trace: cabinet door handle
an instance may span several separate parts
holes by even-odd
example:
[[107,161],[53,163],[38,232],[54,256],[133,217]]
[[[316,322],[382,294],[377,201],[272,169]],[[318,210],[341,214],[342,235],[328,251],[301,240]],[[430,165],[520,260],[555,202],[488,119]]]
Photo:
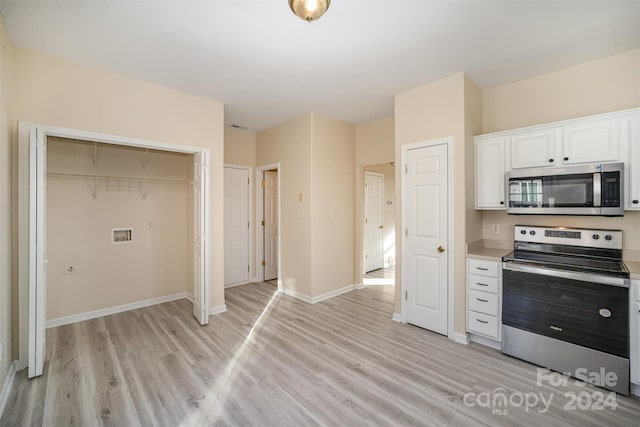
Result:
[[480,319],[476,319],[476,321],[480,323],[487,324],[488,322],[489,321],[485,321]]
[[550,329],[554,330],[555,331],[562,332],[563,329],[559,327],[551,325],[550,324]]
[[477,270],[486,271],[488,271],[488,268],[478,267],[476,267]]
[[488,300],[479,298],[476,298],[477,301],[483,302],[487,303],[485,302],[489,302]]
[[554,161],[554,160],[552,157],[550,160],[549,158],[549,163],[553,163]]
[[487,284],[476,282],[477,285],[482,286],[488,287],[489,285]]
[[567,161],[569,160],[569,157],[563,157],[565,158],[562,160]]
[[640,201],[635,199],[633,200],[632,201],[633,204],[638,204],[639,202]]
[[500,201],[500,205],[504,205],[504,201]]

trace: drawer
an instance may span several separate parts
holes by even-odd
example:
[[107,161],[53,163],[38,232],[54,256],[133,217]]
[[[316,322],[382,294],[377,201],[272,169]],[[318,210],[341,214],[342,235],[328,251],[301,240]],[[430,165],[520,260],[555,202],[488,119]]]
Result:
[[499,325],[497,317],[492,316],[472,311],[468,311],[468,328],[470,332],[478,333],[495,339],[499,339]]
[[498,293],[498,279],[489,277],[479,276],[470,274],[468,277],[469,284],[468,285],[470,289],[478,290],[488,292]]
[[499,296],[495,294],[470,290],[469,289],[469,294],[468,309],[473,311],[490,315],[494,316],[498,316],[499,310]]
[[499,263],[494,261],[490,261],[473,259],[468,259],[468,274],[480,275],[490,277],[498,278],[499,272]]

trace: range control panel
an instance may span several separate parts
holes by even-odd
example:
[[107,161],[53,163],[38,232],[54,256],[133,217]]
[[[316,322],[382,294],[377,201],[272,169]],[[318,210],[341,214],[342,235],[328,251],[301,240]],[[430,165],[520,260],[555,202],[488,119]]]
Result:
[[622,230],[616,230],[583,229],[562,227],[543,227],[537,226],[515,225],[515,241],[526,242],[556,244],[587,247],[614,249],[622,249]]

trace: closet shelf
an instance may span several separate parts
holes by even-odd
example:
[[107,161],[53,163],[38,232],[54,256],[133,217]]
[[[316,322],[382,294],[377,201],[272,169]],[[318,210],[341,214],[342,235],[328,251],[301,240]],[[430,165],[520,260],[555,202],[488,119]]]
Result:
[[47,176],[54,177],[76,178],[83,179],[115,181],[131,181],[155,183],[192,184],[194,184],[192,180],[171,179],[153,178],[132,177],[104,175],[86,174],[70,173],[48,172]]

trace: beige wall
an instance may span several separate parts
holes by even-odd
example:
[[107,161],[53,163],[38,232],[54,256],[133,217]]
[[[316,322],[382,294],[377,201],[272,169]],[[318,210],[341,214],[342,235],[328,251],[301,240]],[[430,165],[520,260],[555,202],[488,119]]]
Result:
[[467,76],[465,76],[464,84],[465,90],[464,94],[465,98],[464,110],[465,114],[465,199],[466,207],[465,230],[467,243],[475,241],[482,237],[482,213],[475,210],[475,147],[473,137],[482,131],[483,108],[482,101],[482,92],[476,84]]
[[[47,186],[47,243],[48,255],[47,278],[47,320],[143,300],[192,291],[190,287],[192,274],[191,216],[192,186],[187,184],[161,183],[143,183],[141,187],[139,181],[93,181],[49,176]],[[147,165],[144,169],[145,150],[102,144],[98,145],[97,162],[93,164],[94,143],[48,138],[48,172],[74,173],[182,180],[191,179],[193,156],[184,154],[150,151]],[[111,229],[133,226],[134,238],[131,243],[111,244]],[[73,265],[77,272],[72,275],[64,275],[65,265]]]
[[278,275],[285,288],[311,297],[311,224],[310,220],[311,180],[311,113],[302,116],[256,134],[256,167],[280,162],[279,176],[280,188],[280,238],[281,270]]
[[361,124],[355,127],[356,148],[356,158],[359,165],[365,165],[378,164],[394,160],[394,146],[393,142],[395,139],[395,116],[390,116],[384,118]]
[[[408,144],[451,136],[453,140],[453,158],[450,164],[453,170],[453,212],[449,212],[454,235],[449,250],[453,242],[454,259],[454,332],[464,333],[466,328],[465,299],[465,243],[466,227],[465,223],[467,211],[466,204],[466,162],[465,147],[469,145],[465,128],[465,77],[462,72],[440,80],[396,95],[395,100],[395,139],[396,159],[400,159],[402,146]],[[398,197],[396,205],[396,235],[400,237],[402,221],[402,198]],[[398,237],[396,243],[396,262],[401,266],[402,260],[401,239]],[[401,304],[401,286],[396,286],[396,312],[400,314]],[[396,171],[396,191],[401,194],[401,166]],[[402,283],[401,269],[396,269],[396,283]]]
[[236,128],[226,127],[224,130],[224,162],[228,164],[248,166],[255,166],[256,150],[256,133],[251,131]]
[[356,172],[355,181],[355,239],[354,256],[355,262],[354,279],[355,283],[361,283],[365,268],[364,251],[364,166],[395,161],[395,116],[390,116],[377,120],[358,125],[355,127],[356,151],[355,168]]
[[486,90],[483,94],[483,133],[487,133],[585,116],[637,107],[640,103],[640,48],[518,82]]
[[[640,48],[626,52],[515,83],[484,91],[483,105],[484,123],[482,132],[486,133],[574,118],[595,114],[616,111],[640,106]],[[513,228],[515,224],[549,225],[622,229],[624,233],[624,249],[640,250],[640,212],[626,212],[623,218],[547,216],[511,216],[502,211],[483,211],[483,239],[513,240]],[[501,233],[497,236],[491,233],[491,224],[500,224]]]
[[12,289],[12,229],[11,218],[12,214],[11,183],[12,161],[10,115],[9,109],[11,97],[9,91],[11,87],[12,48],[7,35],[1,15],[0,18],[0,341],[2,348],[0,367],[0,389],[4,383],[10,364],[15,357],[13,331],[15,324],[12,311],[12,301],[15,294]]
[[354,270],[354,198],[355,126],[316,113],[312,113],[311,174],[311,233],[312,298],[353,284]]
[[[218,102],[200,98],[112,73],[88,67],[14,46],[13,51],[12,118],[16,120],[112,134],[196,147],[204,147],[210,150],[211,162],[209,167],[211,188],[211,274],[210,305],[215,307],[224,304],[223,269],[223,196],[223,140],[224,106]],[[25,354],[24,343],[20,343],[20,354]],[[17,141],[16,126],[14,121],[14,141]]]
[[[384,227],[383,231],[384,253],[384,267],[387,268],[395,265],[395,205],[396,201],[395,188],[395,167],[391,161],[379,164],[371,165],[363,167],[365,172],[374,172],[384,174],[384,200]],[[362,200],[362,204],[364,207],[364,200]],[[361,222],[357,222],[359,225]]]

